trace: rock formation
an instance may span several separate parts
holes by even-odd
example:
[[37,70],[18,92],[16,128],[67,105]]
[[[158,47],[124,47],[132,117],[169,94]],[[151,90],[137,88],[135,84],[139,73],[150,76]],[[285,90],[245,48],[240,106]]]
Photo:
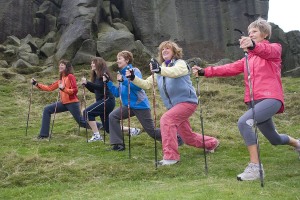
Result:
[[[268,14],[268,0],[251,0],[247,1],[235,0],[218,0],[214,1],[208,0],[188,0],[184,1],[178,0],[152,0],[148,1],[132,0],[38,0],[29,1],[25,0],[10,0],[0,2],[0,26],[1,30],[0,35],[0,67],[6,68],[10,67],[53,66],[62,58],[71,60],[74,65],[83,64],[89,64],[91,57],[100,56],[109,61],[115,61],[116,52],[127,49],[133,52],[135,57],[135,65],[140,66],[146,66],[151,56],[155,56],[159,43],[165,40],[172,40],[177,42],[183,47],[185,59],[196,57],[211,63],[224,58],[237,59],[244,55],[238,46],[239,33],[232,31],[236,28],[246,31],[248,24],[260,16],[266,19]],[[285,33],[273,23],[273,36],[270,40],[283,44],[283,70],[286,75],[296,74],[300,64],[299,53],[300,49],[299,38],[299,31]]]

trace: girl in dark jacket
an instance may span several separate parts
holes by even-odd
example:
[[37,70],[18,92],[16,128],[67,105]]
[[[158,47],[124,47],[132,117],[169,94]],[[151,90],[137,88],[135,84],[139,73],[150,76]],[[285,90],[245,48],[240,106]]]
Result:
[[[109,115],[113,110],[115,106],[115,98],[108,89],[104,90],[105,84],[102,77],[105,73],[110,75],[105,61],[104,59],[99,57],[95,57],[91,63],[91,81],[87,81],[86,78],[82,78],[81,82],[90,92],[95,93],[96,102],[91,105],[83,111],[83,115],[84,119],[86,119],[94,134],[93,135],[89,142],[99,141],[103,140],[99,132],[97,124],[94,117],[100,116],[103,125],[106,132],[109,133]],[[105,105],[105,114],[104,111],[104,103]],[[104,121],[104,116],[106,120]],[[104,93],[105,90],[105,95]]]

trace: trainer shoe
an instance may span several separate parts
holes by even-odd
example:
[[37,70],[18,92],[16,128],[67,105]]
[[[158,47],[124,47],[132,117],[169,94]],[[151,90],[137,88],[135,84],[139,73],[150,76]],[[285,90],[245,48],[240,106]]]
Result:
[[48,136],[44,136],[38,135],[36,139],[38,140],[42,140],[47,139],[50,137]]
[[118,151],[124,151],[125,149],[125,145],[123,144],[115,144],[111,146],[113,147],[109,150]]
[[[249,163],[245,170],[244,171],[244,172],[238,175],[237,178],[238,181],[248,181],[260,179],[259,164],[251,163]],[[263,165],[261,165],[262,169],[263,177],[264,179],[265,175],[263,168]]]
[[217,148],[218,148],[220,143],[219,143],[218,139],[215,145],[215,146],[212,147],[212,148],[204,150],[208,153],[214,153]]
[[130,135],[133,136],[138,136],[141,132],[142,131],[138,128],[130,128]]
[[178,160],[164,160],[164,159],[160,161],[159,160],[158,165],[163,166],[167,165],[171,165],[175,164],[179,162]]
[[103,139],[101,135],[98,135],[94,134],[91,139],[88,140],[88,142],[94,142],[99,141],[103,141]]

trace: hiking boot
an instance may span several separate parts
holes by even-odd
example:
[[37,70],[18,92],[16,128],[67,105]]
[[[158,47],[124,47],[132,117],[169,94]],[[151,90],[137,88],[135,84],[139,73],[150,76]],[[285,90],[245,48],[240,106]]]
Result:
[[182,146],[184,143],[184,142],[180,136],[180,135],[177,134],[177,136],[178,146]]
[[130,131],[130,135],[133,136],[138,136],[141,132],[142,131],[138,128],[131,128]]
[[179,162],[178,160],[164,160],[164,159],[160,161],[159,160],[158,165],[163,166],[167,165],[171,165],[175,164]]
[[220,143],[219,143],[218,139],[215,145],[215,146],[212,147],[212,148],[204,150],[207,152],[205,153],[214,153],[217,148],[218,148]]
[[[244,171],[244,172],[238,175],[237,178],[238,181],[248,181],[260,179],[259,164],[251,163],[249,163],[245,170]],[[263,165],[261,165],[262,169],[263,177],[264,179],[265,173],[264,175]]]
[[298,141],[298,147],[295,148],[296,152],[298,152],[299,154],[299,158],[300,160],[300,138]]
[[115,144],[111,146],[113,147],[109,150],[118,151],[124,151],[125,149],[125,145],[123,144]]
[[103,139],[101,135],[98,135],[94,134],[91,139],[88,140],[88,142],[94,142],[99,141],[103,141]]

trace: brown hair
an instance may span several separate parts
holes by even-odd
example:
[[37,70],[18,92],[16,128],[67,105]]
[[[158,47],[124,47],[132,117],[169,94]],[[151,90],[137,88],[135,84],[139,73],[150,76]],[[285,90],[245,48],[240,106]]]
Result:
[[182,48],[179,47],[175,42],[169,41],[165,41],[161,43],[158,48],[158,56],[159,62],[160,64],[164,62],[165,61],[162,56],[162,52],[163,48],[167,47],[172,49],[173,53],[174,53],[173,58],[176,59],[181,59],[183,55]]
[[64,71],[60,73],[60,80],[61,80],[63,75],[66,76],[70,75],[68,74],[73,74],[73,67],[70,61],[63,59],[59,61],[59,65],[62,64],[64,64],[66,67]]
[[109,71],[108,70],[107,64],[106,63],[104,59],[100,57],[97,57],[93,58],[91,62],[93,62],[95,64],[96,70],[91,70],[91,82],[94,82],[96,78],[96,76],[100,79],[102,79],[103,75],[106,73],[110,78],[112,81],[112,77]]
[[132,64],[133,62],[133,54],[129,51],[124,50],[124,51],[119,52],[117,55],[117,56],[121,56],[124,57],[125,60],[128,60],[128,64]]

